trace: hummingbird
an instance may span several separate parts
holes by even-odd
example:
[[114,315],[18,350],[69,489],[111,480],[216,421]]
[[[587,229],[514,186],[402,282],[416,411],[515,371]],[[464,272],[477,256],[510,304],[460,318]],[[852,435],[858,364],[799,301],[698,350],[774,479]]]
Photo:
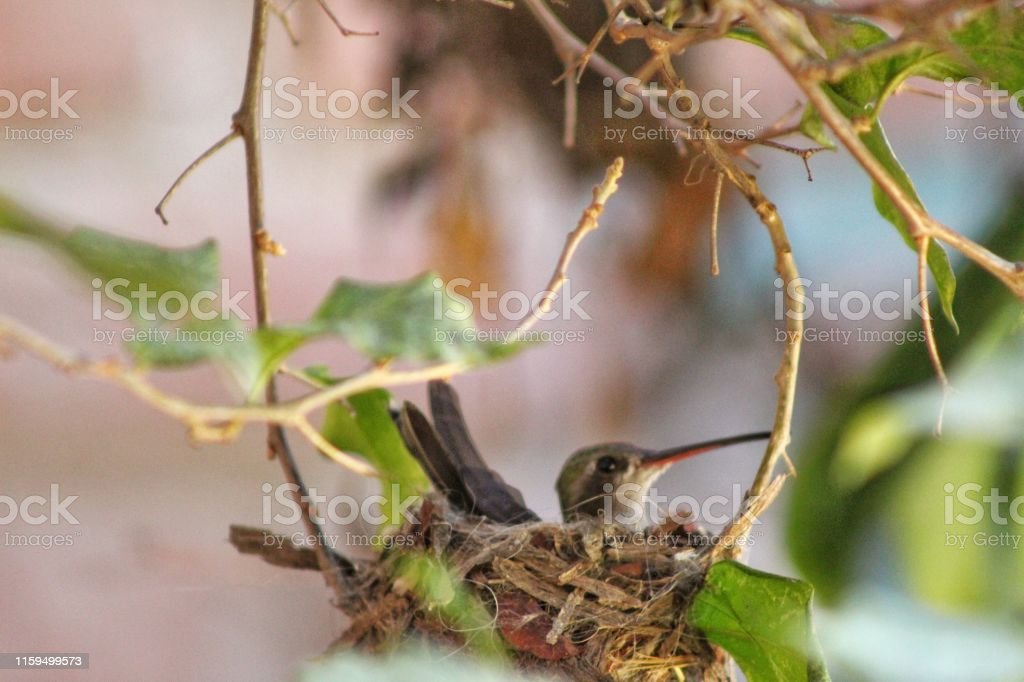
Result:
[[[639,524],[643,520],[638,512],[644,508],[643,502],[652,484],[674,463],[709,451],[736,444],[765,439],[770,436],[770,432],[757,432],[706,441],[663,450],[650,450],[627,443],[613,442],[586,447],[576,451],[568,458],[557,480],[556,487],[564,520],[570,521],[585,517],[603,517],[608,522],[617,521],[632,525]],[[630,523],[623,519],[634,519]]]
[[[413,403],[406,402],[400,412],[393,415],[406,446],[423,467],[434,486],[455,507],[502,524],[536,522],[540,518],[526,506],[521,492],[507,483],[485,463],[470,435],[454,388],[447,381],[435,380],[427,384],[433,424]],[[758,432],[717,439],[665,450],[649,450],[627,443],[606,443],[579,449],[571,455],[562,469],[556,485],[563,519],[567,522],[587,517],[602,517],[609,522],[622,519],[642,508],[643,499],[656,479],[673,463],[706,452],[731,445],[768,438],[770,432]]]

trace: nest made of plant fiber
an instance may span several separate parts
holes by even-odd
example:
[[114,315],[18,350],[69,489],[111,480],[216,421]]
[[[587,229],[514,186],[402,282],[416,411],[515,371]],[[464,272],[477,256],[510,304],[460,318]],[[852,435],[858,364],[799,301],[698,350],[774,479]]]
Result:
[[[413,635],[450,648],[472,647],[472,639],[483,630],[500,632],[509,655],[518,668],[579,680],[728,680],[727,657],[685,621],[689,606],[711,562],[706,535],[678,528],[637,531],[591,519],[565,524],[541,522],[507,526],[456,511],[440,496],[427,496],[412,520],[391,537],[377,560],[361,563],[353,578],[352,602],[341,605],[354,621],[331,650],[354,649],[383,652]],[[490,621],[475,629],[454,624],[442,605],[424,598],[402,573],[402,566],[412,556],[429,557],[445,567],[452,580],[485,607]]]

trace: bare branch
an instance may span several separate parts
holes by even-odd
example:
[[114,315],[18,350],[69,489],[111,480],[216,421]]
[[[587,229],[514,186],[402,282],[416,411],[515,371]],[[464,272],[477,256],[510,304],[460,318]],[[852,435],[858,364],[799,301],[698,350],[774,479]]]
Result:
[[325,0],[317,0],[318,4],[344,37],[355,36],[366,36],[371,37],[380,35],[380,31],[363,32],[349,29],[342,25]]
[[230,132],[211,146],[192,162],[189,166],[185,168],[172,184],[155,208],[156,213],[164,224],[168,226],[169,222],[165,216],[164,209],[174,193],[187,177],[199,167],[204,162],[229,143],[240,136],[239,130],[233,128]]
[[720,207],[722,190],[724,175],[716,172],[711,229],[711,259],[710,272],[713,277],[719,276],[720,272],[718,256],[718,230]]
[[568,266],[578,246],[585,236],[598,227],[598,221],[610,196],[618,190],[617,182],[621,177],[624,165],[623,157],[617,157],[608,168],[602,182],[594,188],[592,201],[584,211],[575,229],[569,234],[555,270],[546,288],[544,296],[528,317],[517,327],[517,335],[530,329],[540,320],[540,316],[549,311],[556,295],[567,279]]

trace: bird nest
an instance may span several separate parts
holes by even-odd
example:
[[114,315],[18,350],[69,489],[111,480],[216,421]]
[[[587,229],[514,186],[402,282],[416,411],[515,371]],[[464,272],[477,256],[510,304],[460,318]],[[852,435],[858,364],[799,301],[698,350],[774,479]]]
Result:
[[[411,635],[448,648],[472,647],[474,638],[499,631],[506,650],[518,668],[576,680],[728,680],[727,658],[686,621],[688,609],[712,560],[706,536],[675,528],[639,532],[589,518],[568,524],[541,522],[505,526],[453,510],[442,496],[427,496],[414,518],[389,539],[388,546],[375,560],[358,563],[348,579],[351,599],[339,605],[353,620],[331,649],[387,652]],[[426,596],[406,570],[410,557],[428,558],[446,569],[456,588],[469,594],[488,620],[478,628],[454,622],[443,597]]]

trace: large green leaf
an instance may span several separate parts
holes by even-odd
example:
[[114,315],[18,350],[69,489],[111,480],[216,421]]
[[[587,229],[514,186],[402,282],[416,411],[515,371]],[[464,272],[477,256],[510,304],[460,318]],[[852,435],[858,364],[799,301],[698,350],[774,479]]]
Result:
[[688,615],[690,623],[702,630],[709,640],[725,649],[733,656],[750,682],[823,682],[829,679],[812,627],[811,608],[813,588],[805,582],[758,571],[733,561],[724,561],[713,565],[708,572],[705,584],[697,595]]
[[[1012,93],[1024,90],[1024,15],[1019,8],[998,5],[976,15],[962,27],[952,33],[952,41],[967,58],[968,63],[962,65],[960,73],[950,73],[949,77],[960,78],[975,76],[986,82],[998,82],[1001,87]],[[947,77],[935,75],[930,77],[938,79]]]
[[384,512],[388,517],[385,528],[400,525],[402,520],[398,505],[405,499],[422,494],[429,489],[430,483],[422,469],[406,448],[389,412],[389,394],[386,390],[376,389],[349,396],[346,402],[333,403],[327,409],[322,431],[325,438],[340,449],[362,455],[381,473],[382,494],[385,499]]
[[[251,343],[243,327],[245,315],[241,305],[248,293],[243,291],[232,293],[220,276],[218,249],[211,239],[189,248],[169,248],[84,227],[65,232],[43,219],[33,215],[10,200],[0,197],[0,231],[31,240],[62,257],[80,274],[85,276],[104,303],[96,321],[131,322],[133,327],[120,335],[128,349],[141,364],[170,367],[185,365],[208,359],[226,360],[238,378],[258,376],[262,357],[246,346]],[[226,292],[229,298],[227,302],[221,300]]]

